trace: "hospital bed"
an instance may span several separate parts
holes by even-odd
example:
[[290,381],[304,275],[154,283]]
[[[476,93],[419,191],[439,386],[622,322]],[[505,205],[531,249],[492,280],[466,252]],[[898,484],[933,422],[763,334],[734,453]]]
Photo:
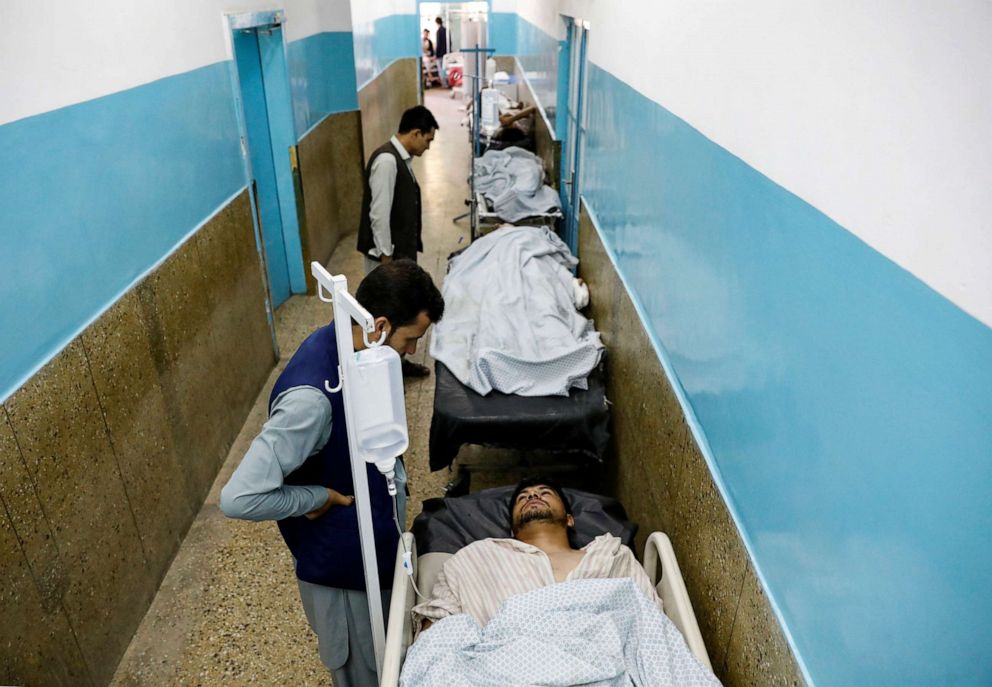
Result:
[[[435,364],[435,395],[429,439],[430,470],[437,471],[451,466],[463,445],[468,444],[526,452],[551,452],[567,458],[569,466],[603,461],[608,447],[610,411],[606,397],[604,364],[600,364],[588,377],[588,390],[573,388],[567,396],[548,396],[528,397],[491,392],[484,397],[460,382],[441,362]],[[451,494],[467,491],[470,471],[478,467],[494,468],[492,464],[478,465],[459,461],[459,475],[452,482]]]
[[[482,194],[477,192],[477,201],[475,205],[477,220],[477,226],[476,235],[472,236],[473,240],[486,233],[483,229],[494,229],[509,222],[494,209],[491,202]],[[557,207],[546,212],[536,214],[522,218],[518,218],[511,223],[518,226],[538,226],[547,225],[557,229],[564,218],[562,211]],[[551,188],[548,184],[544,184],[547,188]]]
[[[415,520],[412,532],[405,532],[399,545],[394,575],[380,687],[396,687],[407,651],[413,640],[411,608],[419,602],[414,585],[429,599],[434,581],[444,562],[460,548],[478,539],[507,536],[508,502],[514,486],[486,490],[457,498],[432,499],[424,502],[424,510]],[[663,532],[653,532],[645,545],[644,568],[662,600],[665,612],[682,634],[692,654],[707,668],[712,668],[670,540]],[[573,545],[582,546],[604,531],[616,535],[628,546],[632,545],[637,526],[628,521],[621,505],[614,499],[566,488],[575,520]],[[403,553],[408,550],[412,553],[413,579],[403,569]]]
[[[586,389],[574,385],[566,395],[524,396],[493,391],[483,395],[464,384],[440,360],[435,363],[435,391],[429,438],[429,461],[431,472],[451,467],[463,446],[472,445],[511,450],[518,453],[533,468],[535,459],[554,456],[554,463],[541,465],[541,472],[580,468],[605,459],[609,442],[610,406],[606,396],[606,363],[602,359],[586,378]],[[489,455],[485,464],[459,460],[458,474],[449,484],[448,495],[467,493],[471,470],[513,468],[518,465],[493,465]],[[469,249],[465,248],[449,256],[449,262]],[[448,313],[457,314],[450,309],[458,303],[451,302]]]
[[[476,216],[475,231],[470,238],[474,239],[483,234],[482,227],[494,228],[504,224],[536,226],[546,225],[556,229],[563,218],[559,194],[548,184],[543,162],[533,152],[518,148],[505,148],[501,150],[488,150],[473,162],[471,187],[476,201],[471,204]],[[517,173],[523,174],[523,179],[528,179],[530,174],[539,172],[542,183],[536,193],[529,190],[525,193],[512,186],[508,191],[505,185],[505,171],[512,168]],[[495,189],[483,186],[478,168],[491,155],[501,158],[500,162],[492,161],[495,178],[499,178]],[[492,201],[498,196],[497,205]],[[532,188],[525,182],[527,189]]]

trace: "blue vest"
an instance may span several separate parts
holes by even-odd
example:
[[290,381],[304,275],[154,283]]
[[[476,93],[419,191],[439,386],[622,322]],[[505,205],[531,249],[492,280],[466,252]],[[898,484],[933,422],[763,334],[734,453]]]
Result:
[[[328,486],[345,495],[355,495],[351,468],[350,456],[342,393],[329,393],[324,385],[326,379],[332,387],[338,385],[338,355],[334,323],[312,333],[300,347],[276,382],[270,396],[269,409],[280,394],[294,387],[306,385],[320,390],[329,400],[332,410],[332,430],[327,444],[296,470],[285,477],[285,484]],[[334,506],[315,521],[302,516],[278,520],[280,532],[296,560],[296,573],[299,579],[324,586],[365,591],[365,583],[356,507]],[[394,522],[392,498],[388,495],[385,479],[373,465],[367,465],[367,471],[381,589],[391,587],[398,537]]]

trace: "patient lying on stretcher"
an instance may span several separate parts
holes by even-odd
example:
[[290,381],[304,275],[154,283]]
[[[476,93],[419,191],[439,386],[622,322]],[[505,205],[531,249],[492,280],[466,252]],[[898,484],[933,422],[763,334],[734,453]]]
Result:
[[528,479],[519,483],[510,500],[510,528],[513,538],[481,540],[468,545],[446,561],[436,580],[430,600],[413,607],[414,627],[427,627],[433,622],[453,614],[468,613],[484,627],[504,601],[511,596],[568,580],[596,578],[631,578],[640,590],[661,609],[662,603],[646,574],[630,550],[615,535],[603,534],[581,549],[571,548],[567,531],[575,524],[567,498],[558,484],[546,479]]
[[605,533],[578,551],[569,545],[568,530],[574,523],[567,498],[558,486],[544,479],[522,481],[510,501],[512,538],[480,540],[465,547],[444,563],[429,600],[413,608],[415,627],[425,628],[408,652],[401,677],[401,687],[446,687],[539,685],[564,687],[577,684],[607,687],[712,687],[720,682],[692,655],[677,627],[660,611],[662,603],[646,574],[627,547],[614,536]]

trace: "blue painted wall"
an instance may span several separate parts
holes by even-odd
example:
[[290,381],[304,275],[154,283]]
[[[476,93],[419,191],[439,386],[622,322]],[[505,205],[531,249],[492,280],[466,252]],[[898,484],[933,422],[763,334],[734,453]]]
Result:
[[[987,486],[992,483],[992,331],[818,211],[604,70],[590,64],[587,136],[582,193],[650,334],[705,437],[712,468],[804,666],[817,685],[992,685],[992,593],[991,509]],[[554,39],[522,19],[517,20],[518,57],[528,71],[547,71],[556,51]]]
[[228,63],[219,63],[122,92],[0,126],[0,228],[0,275],[0,398],[5,398],[65,345],[193,230],[246,184]]
[[717,474],[763,577],[808,670],[818,687],[858,685],[992,685],[992,613],[990,532],[992,528],[992,331],[829,219],[609,73],[590,64],[589,121],[583,189],[606,243],[661,352],[667,357],[708,441]]
[[393,61],[400,58],[420,56],[419,25],[417,15],[390,15],[377,19],[373,22],[355,25],[353,33],[356,77],[357,87],[361,88],[379,74]]
[[557,105],[559,41],[527,21],[516,15],[517,19],[516,43],[518,60],[524,71],[538,101],[545,112],[551,125],[555,127],[555,113]]
[[[0,126],[0,400],[5,399],[242,188],[246,185],[231,73],[232,62],[221,62],[114,94]],[[298,138],[330,112],[358,109],[350,32],[316,34],[286,46],[293,102],[293,124]]]
[[325,32],[289,43],[287,47],[287,62],[292,91],[295,129],[299,138],[330,113],[358,110],[355,64],[351,32]]
[[489,18],[489,31],[490,47],[495,50],[495,55],[518,55],[517,43],[518,23],[520,19],[516,13],[496,12],[491,12]]

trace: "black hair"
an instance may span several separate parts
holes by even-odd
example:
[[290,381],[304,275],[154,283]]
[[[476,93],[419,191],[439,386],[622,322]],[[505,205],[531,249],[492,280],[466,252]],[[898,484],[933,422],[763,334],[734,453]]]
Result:
[[522,491],[528,488],[538,486],[546,486],[553,490],[562,501],[566,515],[573,515],[570,502],[563,489],[558,482],[546,477],[538,475],[522,479],[516,486],[510,498],[509,505],[509,528],[511,535],[514,534],[513,529],[513,515],[514,505],[518,497]]
[[441,17],[439,16],[435,19],[437,25],[443,25],[443,21]]
[[356,300],[375,317],[386,317],[393,329],[414,323],[421,312],[426,312],[430,322],[437,323],[443,315],[444,301],[430,275],[415,262],[409,259],[401,259],[379,265],[362,280],[355,294]]
[[413,130],[418,129],[425,133],[440,128],[431,111],[422,105],[417,105],[406,110],[402,114],[398,130],[398,134],[403,134]]

